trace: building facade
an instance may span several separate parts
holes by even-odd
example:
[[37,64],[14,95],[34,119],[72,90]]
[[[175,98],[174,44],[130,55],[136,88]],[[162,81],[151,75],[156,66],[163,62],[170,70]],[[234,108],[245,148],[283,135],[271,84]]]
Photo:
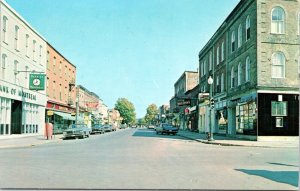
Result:
[[176,126],[180,127],[180,129],[186,129],[188,126],[187,121],[187,117],[185,113],[187,108],[191,105],[191,99],[184,94],[198,85],[199,76],[198,72],[190,71],[185,71],[176,82],[174,85],[174,91],[175,89],[174,96],[171,98],[170,103],[170,108],[171,116],[174,116],[172,120],[172,124]]
[[[46,93],[47,95],[46,118],[46,122],[52,122],[54,129],[54,133],[62,133],[62,131],[68,128],[71,123],[72,125],[75,121],[74,113],[77,111],[75,110],[76,90],[75,86],[76,80],[76,66],[74,65],[52,46],[47,42],[47,61],[46,65],[47,71],[47,83],[46,85],[47,89]],[[50,116],[48,111],[53,111]]]
[[[32,74],[42,74],[42,78],[46,71],[46,40],[35,30],[14,10],[4,1],[0,1],[0,25],[1,29],[0,42],[1,43],[0,50],[1,61],[0,72],[0,136],[16,134],[20,135],[33,134],[44,134],[45,125],[44,121],[46,101],[46,92],[43,88],[38,91],[32,90],[29,87],[30,80]],[[44,86],[44,79],[38,80],[33,84]]]
[[[212,114],[212,122],[213,131],[217,133],[221,132],[230,136],[243,137],[255,140],[260,140],[267,139],[272,136],[298,136],[299,128],[299,80],[298,76],[299,60],[300,3],[296,0],[287,1],[283,0],[241,0],[215,33],[209,41],[199,53],[200,83],[199,87],[201,93],[209,93],[209,87],[207,80],[209,76],[213,76],[212,93],[210,96],[214,99],[214,106]],[[202,110],[210,105],[202,105]]]

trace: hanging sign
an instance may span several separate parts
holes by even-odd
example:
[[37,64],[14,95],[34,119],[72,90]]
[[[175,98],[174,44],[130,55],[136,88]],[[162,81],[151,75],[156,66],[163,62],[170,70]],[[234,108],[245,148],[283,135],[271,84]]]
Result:
[[29,83],[29,89],[32,90],[45,90],[45,74],[30,74]]

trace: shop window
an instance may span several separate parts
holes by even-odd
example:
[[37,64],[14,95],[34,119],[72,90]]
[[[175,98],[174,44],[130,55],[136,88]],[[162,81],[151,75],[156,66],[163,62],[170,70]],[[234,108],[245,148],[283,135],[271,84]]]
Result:
[[287,102],[283,101],[277,102],[278,101],[273,101],[271,102],[272,106],[271,105],[272,109],[272,116],[287,116]]
[[0,135],[3,135],[4,133],[4,125],[2,123],[0,126]]

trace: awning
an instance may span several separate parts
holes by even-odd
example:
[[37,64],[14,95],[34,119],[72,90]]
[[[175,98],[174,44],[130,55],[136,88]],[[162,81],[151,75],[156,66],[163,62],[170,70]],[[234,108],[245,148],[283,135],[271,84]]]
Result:
[[67,113],[60,112],[56,111],[54,111],[54,114],[61,116],[62,118],[66,120],[70,120],[75,121],[75,116],[71,116],[71,114]]

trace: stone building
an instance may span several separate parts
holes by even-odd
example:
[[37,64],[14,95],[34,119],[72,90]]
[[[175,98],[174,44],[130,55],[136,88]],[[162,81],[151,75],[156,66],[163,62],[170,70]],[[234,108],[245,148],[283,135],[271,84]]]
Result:
[[[299,81],[298,77],[299,57],[300,3],[296,0],[241,0],[225,20],[208,42],[199,53],[199,66],[200,70],[199,77],[200,81],[199,86],[201,93],[209,93],[209,86],[207,82],[208,77],[212,76],[214,80],[212,94],[215,104],[212,114],[212,125],[214,132],[218,133],[221,128],[223,133],[225,133],[230,136],[242,137],[255,140],[259,140],[268,139],[274,136],[298,136],[299,128]],[[204,104],[202,109],[209,106]]]

